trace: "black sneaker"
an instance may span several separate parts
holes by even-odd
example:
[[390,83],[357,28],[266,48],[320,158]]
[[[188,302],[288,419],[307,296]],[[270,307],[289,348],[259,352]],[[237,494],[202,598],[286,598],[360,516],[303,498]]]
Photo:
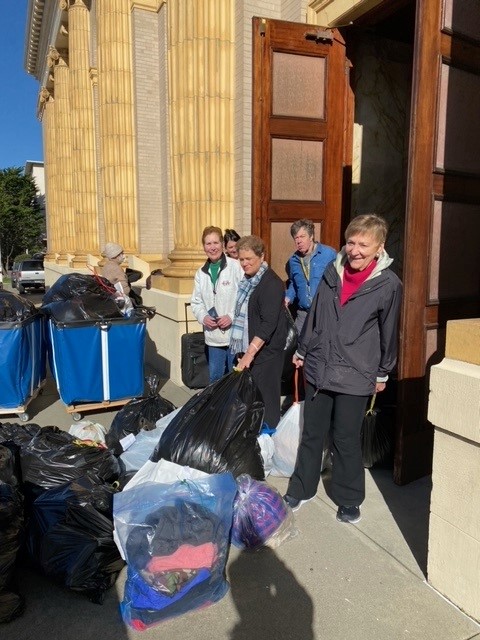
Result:
[[361,519],[361,515],[360,510],[358,506],[339,506],[336,517],[337,521],[341,522],[354,524],[359,522]]
[[289,494],[285,494],[283,497],[284,501],[291,507],[292,511],[297,511],[302,505],[311,500],[313,500],[313,496],[312,498],[303,500],[295,498]]

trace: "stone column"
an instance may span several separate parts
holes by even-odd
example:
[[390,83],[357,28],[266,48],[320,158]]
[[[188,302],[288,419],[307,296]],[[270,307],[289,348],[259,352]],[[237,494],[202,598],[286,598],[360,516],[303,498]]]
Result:
[[56,155],[57,149],[55,143],[55,103],[51,94],[44,86],[40,92],[39,97],[43,134],[45,177],[46,219],[47,233],[47,252],[46,259],[50,261],[56,261],[57,255],[60,251],[61,245],[59,232],[60,218],[57,208],[58,195],[57,176],[57,160]]
[[133,91],[132,86],[130,3],[125,0],[102,0],[96,3],[97,19],[98,83],[100,134],[101,179],[104,205],[103,209],[106,241],[119,242],[127,252],[136,252],[138,244],[137,235],[136,180]]
[[174,248],[169,257],[171,263],[164,271],[166,283],[156,282],[156,286],[179,292],[183,291],[182,283],[167,282],[174,278],[189,278],[188,286],[191,290],[191,278],[205,257],[200,243],[202,230],[206,225],[216,225],[223,229],[232,225],[233,216],[234,168],[233,115],[234,97],[234,0],[204,0],[193,2],[189,0],[172,0],[168,5],[168,52],[170,139],[172,178],[172,204],[174,223]]
[[75,255],[72,266],[85,266],[88,253],[98,253],[98,223],[94,121],[92,86],[90,75],[90,14],[84,0],[73,0],[68,12],[70,87],[72,138],[73,193],[75,229]]
[[53,67],[54,81],[55,111],[55,142],[57,163],[58,223],[54,223],[60,234],[59,241],[59,256],[58,260],[60,264],[68,264],[75,249],[74,210],[72,192],[72,145],[69,88],[69,71],[66,52],[60,52],[52,47],[48,55],[48,65]]

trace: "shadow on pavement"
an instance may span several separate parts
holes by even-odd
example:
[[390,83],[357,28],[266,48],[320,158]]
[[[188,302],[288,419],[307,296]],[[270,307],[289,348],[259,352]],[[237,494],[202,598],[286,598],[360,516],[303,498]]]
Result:
[[298,582],[293,574],[272,549],[265,548],[255,552],[241,552],[235,560],[229,565],[228,578],[231,585],[231,594],[240,619],[233,629],[230,636],[231,640],[250,640],[254,637],[267,639],[284,640],[295,638],[306,640],[313,640],[313,603],[309,595]]

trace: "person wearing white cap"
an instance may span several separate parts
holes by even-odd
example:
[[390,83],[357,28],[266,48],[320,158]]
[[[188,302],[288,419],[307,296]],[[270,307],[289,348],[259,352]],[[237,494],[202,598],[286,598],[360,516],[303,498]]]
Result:
[[107,259],[101,270],[101,275],[108,280],[114,285],[119,282],[122,285],[123,291],[128,296],[130,292],[130,287],[125,272],[120,265],[125,260],[125,256],[122,245],[110,242],[105,245],[102,255]]

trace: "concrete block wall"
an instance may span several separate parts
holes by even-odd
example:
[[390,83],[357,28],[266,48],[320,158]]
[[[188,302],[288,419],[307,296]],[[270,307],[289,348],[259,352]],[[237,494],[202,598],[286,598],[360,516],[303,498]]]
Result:
[[428,553],[428,582],[447,598],[470,616],[480,621],[480,319],[453,321],[447,323],[446,356],[442,362],[431,369],[428,417],[435,427]]

